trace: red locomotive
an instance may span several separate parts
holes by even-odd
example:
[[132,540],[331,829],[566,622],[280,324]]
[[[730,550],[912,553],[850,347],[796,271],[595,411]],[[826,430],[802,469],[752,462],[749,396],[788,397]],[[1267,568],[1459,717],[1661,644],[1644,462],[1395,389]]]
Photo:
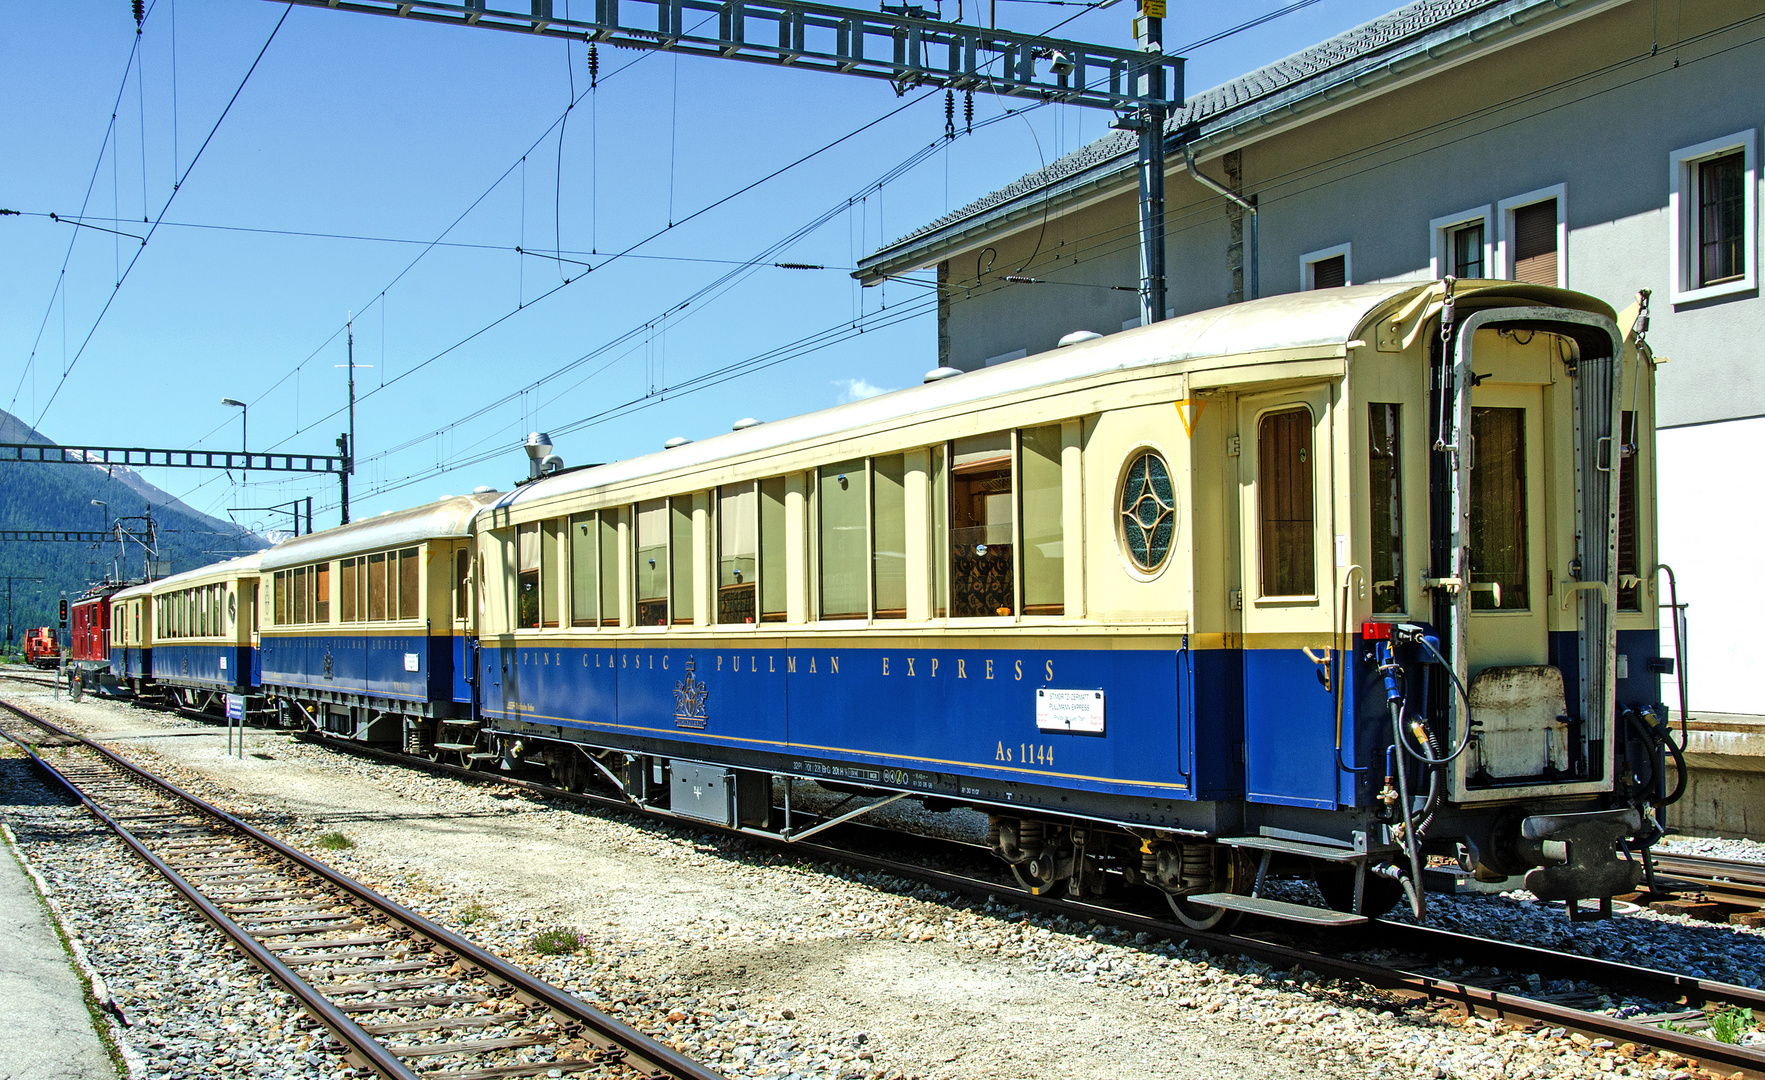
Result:
[[46,626],[27,630],[24,635],[23,648],[26,663],[41,668],[54,668],[60,660],[55,628]]

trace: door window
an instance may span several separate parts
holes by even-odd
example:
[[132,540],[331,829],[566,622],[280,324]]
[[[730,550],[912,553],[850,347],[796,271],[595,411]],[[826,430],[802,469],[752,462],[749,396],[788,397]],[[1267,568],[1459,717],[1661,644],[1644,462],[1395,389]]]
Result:
[[[1523,408],[1477,407],[1472,410],[1473,454],[1470,491],[1472,610],[1529,610],[1525,413]],[[1474,587],[1494,583],[1496,589]]]
[[1258,485],[1260,564],[1263,597],[1308,596],[1315,594],[1316,560],[1310,410],[1302,406],[1264,414],[1258,425]]

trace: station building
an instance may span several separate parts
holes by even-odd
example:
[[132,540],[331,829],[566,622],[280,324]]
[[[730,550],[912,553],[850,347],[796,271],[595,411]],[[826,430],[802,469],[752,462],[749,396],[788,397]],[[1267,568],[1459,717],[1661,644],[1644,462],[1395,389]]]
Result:
[[[1406,279],[1507,278],[1584,290],[1623,310],[1651,290],[1650,343],[1658,359],[1658,551],[1640,551],[1641,571],[1668,563],[1688,608],[1689,707],[1744,736],[1765,717],[1765,660],[1756,623],[1765,588],[1752,567],[1765,519],[1765,306],[1759,295],[1758,157],[1765,104],[1765,8],[1756,0],[1423,0],[1189,99],[1167,125],[1168,314],[1178,315],[1274,293]],[[1050,349],[1073,331],[1112,333],[1139,324],[1136,136],[1118,131],[903,237],[863,259],[856,276],[869,285],[910,271],[935,269],[939,285],[939,362],[967,371]],[[1254,215],[1188,174],[1194,168],[1254,205]],[[1665,574],[1651,600],[1667,602]],[[1739,789],[1721,799],[1742,812]],[[1672,649],[1663,611],[1663,652]]]

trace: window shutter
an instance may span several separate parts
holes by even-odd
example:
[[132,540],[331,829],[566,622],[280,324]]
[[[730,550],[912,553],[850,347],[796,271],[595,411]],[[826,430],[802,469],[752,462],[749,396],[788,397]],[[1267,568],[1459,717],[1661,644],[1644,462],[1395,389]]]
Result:
[[1513,213],[1514,249],[1513,280],[1540,285],[1556,286],[1559,282],[1557,240],[1557,204],[1555,198],[1518,208]]
[[1323,289],[1341,287],[1346,284],[1346,259],[1342,254],[1312,263],[1312,289]]

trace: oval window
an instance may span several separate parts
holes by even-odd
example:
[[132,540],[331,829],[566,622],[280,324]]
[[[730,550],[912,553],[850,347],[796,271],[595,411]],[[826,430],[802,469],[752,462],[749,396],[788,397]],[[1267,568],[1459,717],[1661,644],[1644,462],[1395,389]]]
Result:
[[1158,453],[1146,449],[1132,458],[1123,476],[1118,504],[1123,545],[1135,568],[1147,574],[1158,570],[1167,559],[1176,534],[1175,496],[1168,465]]

